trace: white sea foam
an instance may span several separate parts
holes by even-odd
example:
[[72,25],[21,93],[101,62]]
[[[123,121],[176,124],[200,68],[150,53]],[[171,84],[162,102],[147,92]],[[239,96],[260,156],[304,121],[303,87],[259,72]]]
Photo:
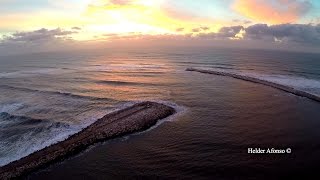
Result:
[[34,152],[53,144],[64,140],[71,135],[76,133],[80,131],[82,129],[80,129],[76,126],[60,127],[54,128],[54,127],[50,128],[50,127],[53,124],[49,124],[45,126],[49,128],[48,130],[42,132],[35,135],[35,131],[31,131],[20,136],[18,140],[13,143],[8,141],[1,141],[0,144],[0,152],[5,152],[6,154],[5,156],[1,156],[0,159],[0,166],[2,166],[26,156]]
[[283,85],[295,88],[296,89],[302,90],[315,94],[320,95],[320,82],[319,80],[303,78],[303,77],[288,76],[282,75],[265,75],[261,76],[257,75],[253,75],[253,77],[258,78],[263,80],[272,82]]
[[3,112],[5,112],[10,113],[15,111],[23,107],[24,106],[23,103],[11,103],[7,104],[0,104],[0,113]]
[[[82,115],[82,124],[68,124],[68,126],[60,126],[56,128],[49,125],[45,125],[51,127],[47,130],[42,132],[35,135],[35,131],[31,131],[22,135],[19,140],[9,144],[8,145],[8,141],[0,141],[0,152],[6,152],[6,156],[0,157],[0,166],[2,166],[19,159],[24,157],[34,152],[56,143],[64,140],[70,136],[80,131],[84,128],[90,125],[107,114],[126,108],[142,101],[131,102],[125,103],[112,109],[108,111],[99,111]],[[161,103],[172,107],[176,109],[176,114],[162,120],[158,121],[156,125],[152,127],[145,131],[134,134],[139,134],[147,132],[157,127],[163,123],[168,121],[172,121],[182,114],[186,112],[187,109],[174,103],[166,101],[153,101],[156,102]],[[11,104],[3,107],[4,112],[10,112],[9,110],[13,111],[22,105],[16,104]],[[123,138],[127,138],[130,136],[126,136]]]
[[267,74],[263,74],[250,71],[245,71],[230,69],[210,68],[196,68],[194,69],[205,70],[212,70],[216,72],[221,72],[230,73],[243,76],[250,77],[266,81],[271,82],[289,87],[291,87],[295,89],[304,91],[312,94],[319,95],[320,95],[320,80],[316,79],[311,79],[304,77],[288,75],[283,75]]
[[[122,140],[128,140],[130,137],[131,136],[143,134],[152,130],[159,127],[161,125],[166,122],[172,122],[178,119],[178,117],[184,115],[188,110],[188,108],[183,106],[181,106],[175,103],[167,101],[157,100],[151,100],[149,101],[154,102],[166,105],[171,107],[175,109],[176,111],[176,113],[166,118],[159,120],[156,124],[149,128],[141,132],[139,132],[128,135],[121,137]],[[142,102],[144,101],[136,101],[134,102],[130,102],[131,105]]]
[[[86,112],[81,114],[75,115],[74,119],[80,119],[80,123],[61,123],[49,120],[41,120],[33,119],[29,117],[18,116],[12,115],[19,111],[19,109],[23,107],[23,103],[14,103],[12,104],[7,104],[0,106],[1,112],[9,113],[8,115],[9,119],[1,119],[6,117],[0,117],[0,124],[1,132],[11,129],[18,128],[17,132],[11,136],[7,136],[4,134],[0,134],[1,139],[0,142],[0,166],[2,166],[19,159],[24,157],[34,152],[56,143],[64,140],[70,136],[80,131],[108,113],[108,111],[102,110],[98,110]],[[24,126],[20,124],[30,120],[31,124],[24,129]],[[22,131],[20,132],[19,128],[22,128]],[[31,109],[35,110],[39,107]]]

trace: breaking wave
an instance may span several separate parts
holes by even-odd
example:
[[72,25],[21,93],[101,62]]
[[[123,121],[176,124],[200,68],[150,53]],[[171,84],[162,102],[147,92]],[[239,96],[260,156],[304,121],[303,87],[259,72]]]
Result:
[[77,126],[72,127],[71,125],[65,123],[52,121],[53,120],[39,119],[35,119],[30,117],[22,116],[18,116],[5,112],[1,112],[0,115],[0,167],[11,162],[17,160],[54,143],[63,140],[68,137],[68,136],[77,132],[80,130]]
[[[19,116],[11,114],[12,113],[2,112],[0,114],[0,132],[2,132],[0,135],[0,166],[2,166],[19,159],[24,157],[34,152],[53,144],[64,140],[70,136],[80,131],[105,115],[128,107],[143,101],[136,101],[134,102],[129,102],[118,106],[103,115],[95,116],[93,120],[89,124],[88,122],[84,122],[80,125],[64,123],[65,122],[56,122],[51,120],[45,119],[37,119],[25,116]],[[177,113],[173,116],[160,121],[153,127],[146,131],[150,130],[157,127],[164,122],[168,121],[172,121],[175,117],[180,115],[186,111],[187,109],[174,103],[163,101],[153,101],[160,103],[170,106],[176,109]],[[123,138],[129,138],[127,136]]]

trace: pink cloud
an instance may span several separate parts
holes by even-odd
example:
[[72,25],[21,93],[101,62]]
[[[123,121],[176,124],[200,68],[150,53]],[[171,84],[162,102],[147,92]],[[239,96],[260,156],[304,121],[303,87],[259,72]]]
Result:
[[260,22],[270,23],[275,24],[296,22],[297,20],[308,12],[312,5],[309,1],[289,0],[272,0],[268,1],[262,0],[235,0],[233,7],[236,12],[253,20]]

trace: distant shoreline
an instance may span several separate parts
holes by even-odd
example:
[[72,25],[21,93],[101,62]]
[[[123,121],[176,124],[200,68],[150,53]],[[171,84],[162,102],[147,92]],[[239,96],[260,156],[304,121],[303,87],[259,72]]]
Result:
[[113,138],[145,130],[156,124],[158,120],[165,118],[176,113],[174,108],[161,104],[153,102],[142,102],[118,111],[106,115],[78,133],[71,136],[65,140],[52,145],[31,154],[19,160],[10,163],[0,168],[0,179],[8,179],[20,177],[47,166],[52,163],[60,161],[68,157],[78,153],[84,150],[89,146],[95,143],[107,140]]
[[272,82],[252,77],[245,76],[231,73],[218,71],[212,70],[203,69],[193,68],[187,68],[186,71],[192,71],[201,73],[218,75],[222,76],[226,76],[230,77],[247,81],[251,82],[265,85],[271,87],[287,92],[294,94],[298,96],[305,97],[315,101],[320,102],[320,97],[316,95],[303,91],[295,89],[291,87],[286,86]]

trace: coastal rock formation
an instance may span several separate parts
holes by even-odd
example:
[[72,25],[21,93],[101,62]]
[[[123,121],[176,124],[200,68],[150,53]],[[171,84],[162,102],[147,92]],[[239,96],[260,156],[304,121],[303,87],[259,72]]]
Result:
[[186,71],[193,71],[202,73],[218,75],[223,76],[227,76],[243,80],[261,84],[268,86],[287,92],[294,94],[298,96],[305,97],[315,101],[320,102],[320,97],[316,95],[290,87],[279,84],[272,82],[260,79],[253,77],[245,76],[231,73],[218,71],[212,70],[201,69],[195,68],[187,68]]
[[80,152],[92,144],[128,134],[145,130],[156,124],[158,120],[165,118],[175,113],[175,109],[171,107],[162,104],[151,102],[142,102],[121,110],[108,114],[83,130],[78,133],[71,136],[64,141],[55,144],[33,153],[28,156],[4,166],[0,168],[0,179],[8,179],[20,177],[34,171],[47,166],[48,165]]

